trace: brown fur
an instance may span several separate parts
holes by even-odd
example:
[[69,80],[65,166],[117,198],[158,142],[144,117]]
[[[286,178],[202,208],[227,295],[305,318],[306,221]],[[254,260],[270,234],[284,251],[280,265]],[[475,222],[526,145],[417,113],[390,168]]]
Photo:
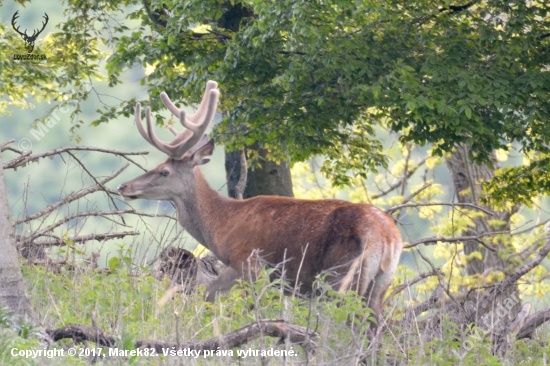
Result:
[[[337,199],[309,200],[272,196],[260,196],[244,200],[236,200],[223,196],[211,188],[197,168],[193,168],[191,177],[185,177],[186,181],[180,183],[189,190],[189,196],[180,201],[174,200],[180,217],[189,216],[192,222],[180,220],[181,224],[204,245],[210,249],[224,264],[232,268],[225,276],[221,274],[218,282],[211,285],[209,299],[213,299],[215,292],[229,288],[235,278],[248,273],[248,259],[254,250],[259,250],[262,258],[270,264],[277,264],[287,260],[285,264],[286,278],[293,284],[299,284],[302,292],[311,291],[313,282],[318,274],[330,271],[329,280],[340,291],[355,290],[369,299],[369,305],[377,315],[380,311],[381,301],[390,283],[402,250],[401,236],[391,217],[370,204],[356,204]],[[187,161],[173,161],[169,160],[154,170],[159,171],[167,164],[176,169]],[[132,185],[138,178],[123,185],[127,195],[131,195]]]
[[204,132],[213,119],[218,96],[217,83],[208,81],[205,96],[196,115],[187,119],[182,111],[175,107],[166,94],[161,93],[161,98],[167,107],[179,118],[185,127],[189,123],[194,124],[193,130],[173,131],[176,137],[170,144],[158,141],[152,132],[152,122],[147,112],[147,133],[142,126],[140,104],[136,104],[136,124],[140,133],[148,142],[171,157],[154,169],[118,187],[120,194],[131,199],[140,198],[172,201],[177,209],[179,222],[195,239],[212,251],[227,267],[208,288],[208,299],[212,300],[217,292],[229,289],[236,279],[258,269],[258,261],[250,258],[257,250],[264,261],[274,265],[286,261],[284,265],[286,279],[299,286],[302,292],[309,292],[317,275],[328,272],[331,284],[342,292],[353,289],[365,297],[376,315],[380,314],[383,297],[392,280],[402,249],[401,236],[391,217],[372,205],[366,204],[354,204],[346,201],[333,199],[312,201],[285,197],[260,196],[245,200],[235,200],[223,196],[209,186],[197,166],[207,163],[214,148],[214,141],[208,139]]

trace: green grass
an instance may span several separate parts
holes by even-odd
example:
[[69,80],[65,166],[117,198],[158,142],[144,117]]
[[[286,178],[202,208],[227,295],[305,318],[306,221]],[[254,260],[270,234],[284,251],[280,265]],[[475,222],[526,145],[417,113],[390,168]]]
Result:
[[[97,273],[90,271],[71,271],[62,269],[56,274],[38,265],[23,268],[28,291],[44,328],[55,328],[74,323],[91,326],[91,315],[93,311],[99,326],[103,331],[119,337],[118,348],[131,350],[136,339],[175,341],[178,333],[182,342],[204,340],[228,333],[260,319],[283,319],[294,324],[315,329],[319,334],[315,354],[307,355],[299,345],[278,344],[278,339],[266,337],[253,340],[237,349],[244,350],[293,349],[297,355],[285,358],[288,365],[307,364],[353,365],[364,356],[369,344],[367,333],[370,310],[353,294],[341,295],[333,293],[322,283],[318,284],[322,295],[311,300],[282,294],[278,286],[268,280],[269,271],[264,271],[252,288],[247,282],[239,284],[228,294],[213,304],[203,302],[201,293],[186,295],[178,294],[162,308],[156,303],[168,288],[168,281],[157,281],[144,270],[140,276],[130,275],[127,268],[119,265],[113,273]],[[390,325],[384,336],[376,354],[367,355],[364,361],[368,364],[453,365],[503,365],[505,360],[492,355],[490,341],[475,336],[474,330],[462,333],[448,319],[442,319],[443,338],[428,340],[420,339],[413,324],[409,327]],[[41,350],[46,346],[36,338],[37,328],[27,324],[13,324],[5,311],[0,311],[0,363],[7,365],[89,365],[88,357],[67,357],[26,359],[11,356],[11,349],[28,350]],[[230,355],[203,357],[103,357],[95,364],[118,365],[180,364],[191,365],[261,365],[260,357],[239,358],[235,348]],[[515,341],[506,357],[506,363],[522,365],[541,365],[549,347],[532,340]],[[95,348],[94,342],[74,346],[71,340],[64,340],[49,347],[65,348]],[[284,357],[268,357],[271,365],[284,365]]]

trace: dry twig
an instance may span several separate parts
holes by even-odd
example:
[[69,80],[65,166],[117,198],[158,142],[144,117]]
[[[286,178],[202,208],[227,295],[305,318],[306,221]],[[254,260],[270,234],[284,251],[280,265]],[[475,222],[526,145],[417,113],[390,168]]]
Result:
[[[504,289],[513,284],[521,277],[529,272],[534,268],[539,265],[542,261],[550,252],[550,232],[547,237],[547,241],[545,245],[541,248],[533,260],[519,268],[515,272],[508,276],[490,291],[490,296],[482,303],[481,307],[484,309],[488,309],[490,303],[500,295]],[[548,231],[550,229],[550,225],[548,224],[544,231]]]
[[130,165],[126,163],[126,165],[111,175],[99,182],[97,182],[98,184],[75,193],[70,194],[63,199],[52,204],[45,207],[45,209],[35,214],[27,216],[14,222],[12,226],[16,226],[21,224],[38,218],[52,212],[52,211],[61,206],[76,200],[86,195],[97,191],[103,188],[105,188],[104,185],[116,177]]
[[94,234],[79,236],[71,237],[66,239],[60,238],[45,241],[33,242],[31,246],[48,246],[65,245],[66,241],[69,240],[75,243],[80,242],[84,242],[96,240],[101,241],[122,238],[126,236],[136,236],[141,234],[135,231],[128,231],[126,232],[111,233],[99,234]]
[[37,161],[38,159],[63,153],[63,152],[76,151],[94,151],[112,154],[122,157],[144,170],[147,170],[139,164],[127,157],[130,155],[145,155],[149,153],[145,151],[139,152],[121,152],[116,150],[81,146],[70,146],[68,147],[64,147],[52,150],[39,154],[31,155],[32,151],[28,151],[21,156],[4,164],[2,169],[14,169],[18,167],[22,166],[29,162],[33,161]]
[[424,203],[400,204],[392,207],[384,211],[389,214],[400,209],[410,207],[414,207],[437,206],[450,206],[455,207],[453,206],[468,207],[473,208],[481,211],[487,214],[492,216],[494,213],[486,209],[477,205],[468,203],[458,203],[436,202],[432,202],[428,203]]
[[441,242],[459,242],[471,240],[475,240],[491,251],[496,252],[496,249],[489,246],[480,239],[488,236],[492,236],[503,233],[501,232],[495,232],[493,233],[489,233],[483,234],[476,236],[450,237],[443,237],[438,235],[431,237],[418,240],[408,244],[404,245],[404,248],[411,248],[417,246],[421,244],[425,244]]
[[422,280],[431,276],[437,275],[436,271],[440,271],[437,269],[430,272],[428,272],[422,273],[406,283],[400,285],[396,287],[388,297],[387,297],[382,306],[384,309],[386,305],[391,302],[392,299],[399,293],[409,287]]

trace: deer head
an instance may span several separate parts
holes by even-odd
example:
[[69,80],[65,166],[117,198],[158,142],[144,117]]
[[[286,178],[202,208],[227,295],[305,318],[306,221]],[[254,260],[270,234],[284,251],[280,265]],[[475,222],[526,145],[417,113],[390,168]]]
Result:
[[192,178],[194,167],[208,162],[207,156],[212,154],[214,146],[214,141],[209,139],[204,133],[211,123],[215,115],[219,93],[216,82],[210,80],[207,84],[205,94],[197,112],[193,115],[187,116],[184,110],[175,106],[165,92],[161,93],[161,99],[165,106],[178,118],[184,129],[180,132],[170,125],[169,130],[176,136],[169,144],[158,139],[154,131],[150,108],[148,106],[145,111],[147,128],[144,129],[141,117],[141,104],[137,103],[135,113],[135,119],[138,131],[145,140],[169,157],[167,161],[159,165],[154,169],[137,178],[118,187],[119,192],[124,198],[135,199],[139,198],[171,201],[181,196],[185,182]]

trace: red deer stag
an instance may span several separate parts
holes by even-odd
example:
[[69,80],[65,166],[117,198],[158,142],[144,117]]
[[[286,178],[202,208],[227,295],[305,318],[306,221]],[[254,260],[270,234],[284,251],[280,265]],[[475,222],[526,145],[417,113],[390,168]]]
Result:
[[243,273],[247,274],[250,267],[250,257],[254,250],[258,250],[267,263],[275,264],[287,261],[284,265],[287,280],[301,285],[301,291],[309,292],[317,274],[328,271],[331,275],[333,286],[341,291],[352,289],[366,297],[369,306],[377,317],[380,313],[383,297],[391,282],[402,252],[402,238],[392,218],[374,206],[367,204],[356,204],[337,199],[307,200],[274,196],[260,196],[242,200],[230,199],[211,188],[197,167],[208,162],[214,148],[214,141],[203,134],[214,118],[219,94],[216,81],[209,81],[202,101],[195,115],[187,117],[184,111],[173,104],[166,93],[161,93],[161,98],[166,107],[178,118],[185,129],[180,132],[173,128],[169,128],[176,136],[172,142],[166,143],[159,140],[154,132],[150,109],[146,108],[147,131],[142,126],[140,104],[136,104],[135,119],[138,130],[146,141],[170,157],[152,170],[118,187],[120,194],[126,199],[149,199],[171,201],[177,209],[179,223],[199,242],[212,251],[227,267],[207,290],[207,299],[212,302],[217,292],[229,289]]

